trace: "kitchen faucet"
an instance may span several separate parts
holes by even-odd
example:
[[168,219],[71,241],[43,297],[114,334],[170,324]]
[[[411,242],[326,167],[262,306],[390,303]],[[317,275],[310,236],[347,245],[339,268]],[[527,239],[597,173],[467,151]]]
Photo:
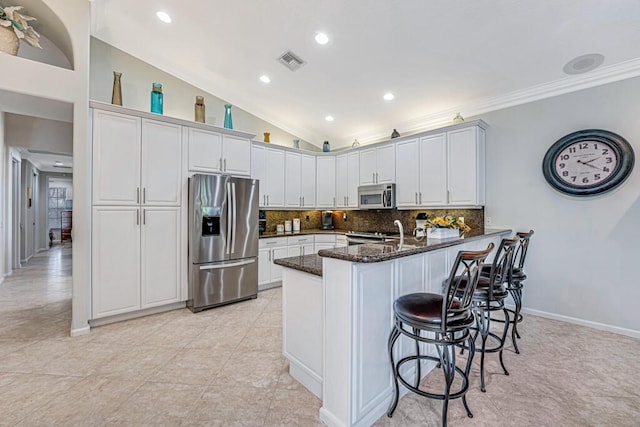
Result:
[[404,233],[402,224],[399,220],[395,220],[394,223],[394,225],[398,226],[400,234],[399,250],[400,249],[402,249],[404,237]]

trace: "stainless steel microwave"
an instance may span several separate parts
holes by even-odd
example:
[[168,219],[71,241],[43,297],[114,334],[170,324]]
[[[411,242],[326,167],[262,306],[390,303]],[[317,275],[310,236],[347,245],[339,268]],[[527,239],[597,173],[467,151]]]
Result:
[[358,187],[358,205],[360,209],[391,209],[396,207],[396,203],[395,184],[377,184]]

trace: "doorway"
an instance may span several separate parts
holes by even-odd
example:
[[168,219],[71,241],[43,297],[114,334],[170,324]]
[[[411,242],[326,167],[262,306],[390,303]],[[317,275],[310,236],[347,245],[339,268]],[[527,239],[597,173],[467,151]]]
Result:
[[12,157],[12,257],[11,268],[14,270],[21,268],[20,259],[20,210],[21,164],[20,160]]

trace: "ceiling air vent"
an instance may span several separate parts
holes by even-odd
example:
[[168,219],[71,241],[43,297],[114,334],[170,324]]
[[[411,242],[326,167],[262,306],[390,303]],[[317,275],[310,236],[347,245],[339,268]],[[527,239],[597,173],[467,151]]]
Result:
[[292,71],[295,71],[305,64],[306,62],[294,53],[290,51],[287,51],[281,55],[277,60]]

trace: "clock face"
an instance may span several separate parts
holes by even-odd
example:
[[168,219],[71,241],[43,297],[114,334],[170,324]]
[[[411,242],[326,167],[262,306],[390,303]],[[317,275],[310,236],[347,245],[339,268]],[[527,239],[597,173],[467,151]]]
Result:
[[555,163],[555,171],[558,177],[567,184],[579,187],[590,187],[594,185],[607,180],[614,176],[614,171],[618,168],[619,162],[616,150],[609,144],[600,141],[584,140],[579,142],[575,142],[567,146],[556,156]]
[[631,173],[634,163],[634,153],[630,144],[622,137],[612,132],[595,129],[589,129],[572,133],[560,139],[550,147],[545,156],[542,167],[545,178],[555,189],[570,195],[585,196],[603,193],[619,186]]

